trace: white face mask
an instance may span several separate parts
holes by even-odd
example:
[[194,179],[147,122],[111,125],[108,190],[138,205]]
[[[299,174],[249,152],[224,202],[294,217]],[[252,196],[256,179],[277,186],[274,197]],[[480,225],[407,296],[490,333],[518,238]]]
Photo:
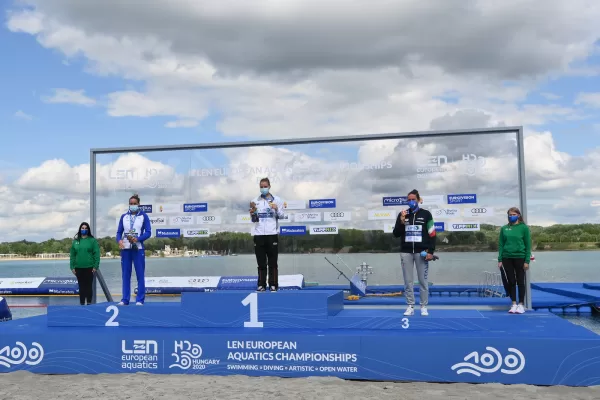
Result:
[[265,195],[269,193],[270,188],[260,188],[260,191],[262,195]]

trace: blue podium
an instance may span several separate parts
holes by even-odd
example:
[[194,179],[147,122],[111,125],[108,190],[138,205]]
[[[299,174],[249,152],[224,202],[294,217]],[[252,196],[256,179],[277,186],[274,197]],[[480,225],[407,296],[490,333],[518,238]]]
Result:
[[180,302],[150,302],[143,306],[119,306],[109,303],[86,306],[49,306],[47,315],[0,323],[0,372],[23,370],[47,374],[102,373],[186,373],[216,375],[280,376],[285,377],[332,376],[349,379],[487,383],[589,386],[599,384],[600,336],[549,313],[533,312],[521,315],[473,310],[430,310],[430,316],[417,315],[406,317],[398,309],[345,309],[343,291],[304,291],[258,292],[240,291],[184,292]]

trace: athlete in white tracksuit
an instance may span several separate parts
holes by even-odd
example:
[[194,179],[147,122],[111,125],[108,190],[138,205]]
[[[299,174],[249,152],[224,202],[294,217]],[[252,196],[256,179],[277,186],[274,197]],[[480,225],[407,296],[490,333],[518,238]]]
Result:
[[278,291],[278,237],[279,225],[278,220],[284,218],[284,203],[279,197],[275,196],[270,193],[270,182],[267,177],[260,181],[261,195],[251,201],[255,205],[249,210],[254,223],[253,232],[253,236],[255,252],[258,268],[258,291],[265,291],[267,284],[267,270],[268,272],[268,283],[270,291]]

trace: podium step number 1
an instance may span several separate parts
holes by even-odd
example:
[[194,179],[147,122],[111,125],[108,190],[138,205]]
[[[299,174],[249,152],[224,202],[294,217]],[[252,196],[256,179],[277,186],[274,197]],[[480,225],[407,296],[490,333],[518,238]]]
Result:
[[251,328],[263,328],[263,322],[258,322],[258,298],[257,293],[250,293],[241,303],[245,306],[250,305],[250,321],[244,322],[244,327]]
[[[250,306],[250,321],[244,321],[244,327],[251,328],[263,328],[263,322],[258,322],[258,298],[257,293],[251,293],[246,297],[241,302],[243,306]],[[113,313],[109,318],[105,324],[105,326],[116,327],[114,326],[119,326],[119,322],[116,320],[119,314],[119,309],[116,305],[111,305],[106,308],[106,313]]]

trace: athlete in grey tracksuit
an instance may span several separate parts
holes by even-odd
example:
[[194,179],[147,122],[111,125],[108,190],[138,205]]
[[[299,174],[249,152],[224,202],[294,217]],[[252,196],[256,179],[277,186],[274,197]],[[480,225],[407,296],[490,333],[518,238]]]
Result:
[[[405,294],[408,306],[405,315],[413,315],[415,302],[414,291],[414,270],[416,266],[420,289],[421,315],[428,315],[427,307],[429,294],[428,275],[429,261],[433,258],[436,242],[436,235],[435,226],[432,215],[429,211],[419,208],[419,200],[418,194],[409,197],[409,209],[402,212],[398,217],[392,234],[401,240],[401,261],[405,286]],[[425,256],[420,254],[425,250]]]

